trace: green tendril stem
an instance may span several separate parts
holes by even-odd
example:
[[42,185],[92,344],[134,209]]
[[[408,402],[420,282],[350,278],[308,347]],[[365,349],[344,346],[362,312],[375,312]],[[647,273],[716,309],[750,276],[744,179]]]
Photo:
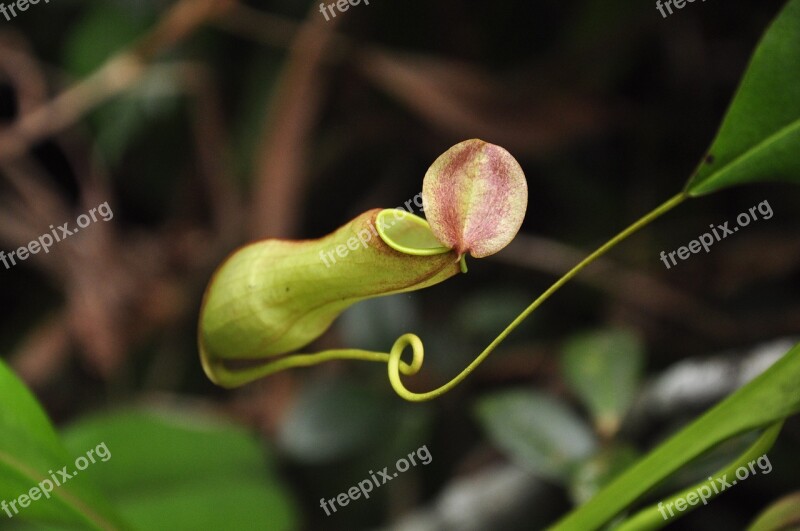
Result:
[[[224,360],[212,359],[206,353],[205,349],[201,348],[201,361],[205,372],[211,381],[222,387],[229,388],[236,388],[272,374],[293,368],[307,367],[334,360],[354,360],[385,363],[390,362],[390,354],[365,350],[351,349],[345,349],[329,350],[313,354],[299,353],[280,357],[268,363],[241,369],[231,369]],[[411,375],[417,373],[420,367],[410,366],[404,362],[400,362],[399,371],[406,375]]]
[[[424,346],[419,337],[413,334],[406,334],[397,339],[389,353],[352,349],[330,350],[312,354],[299,353],[279,357],[265,364],[232,370],[223,360],[211,359],[201,345],[201,358],[204,370],[210,379],[218,385],[229,388],[237,387],[274,373],[296,367],[306,367],[333,360],[345,359],[387,363],[390,383],[397,394],[408,401],[419,402],[437,398],[456,386],[471,374],[505,339],[508,335],[553,294],[582,270],[622,241],[681,203],[690,196],[682,192],[640,219],[599,248],[565,274],[541,295],[498,335],[475,360],[453,379],[435,390],[423,393],[410,392],[402,382],[401,375],[412,376],[418,373],[422,366],[424,358]],[[404,351],[409,345],[412,351],[412,360],[410,364],[400,361]],[[462,271],[466,271],[465,256],[459,258]]]
[[701,505],[697,503],[688,505],[684,510],[674,512],[674,517],[664,518],[668,507],[669,511],[679,499],[685,500],[692,492],[697,496],[699,489],[706,488],[710,494],[704,498],[703,505],[724,491],[717,490],[717,478],[734,477],[739,468],[746,467],[751,463],[766,454],[773,446],[784,424],[784,419],[772,424],[764,430],[755,442],[742,454],[724,468],[716,472],[710,479],[687,488],[660,502],[641,510],[615,527],[613,531],[651,531],[659,529],[671,523]]
[[[406,334],[400,337],[393,346],[389,355],[388,366],[388,377],[395,392],[407,401],[418,402],[434,399],[451,390],[471,374],[506,338],[514,330],[532,313],[552,295],[590,264],[605,254],[619,243],[677,206],[689,197],[685,192],[681,192],[637,221],[600,247],[570,270],[534,301],[489,344],[463,371],[449,382],[434,390],[423,393],[416,393],[408,390],[401,381],[400,374],[413,375],[421,368],[424,356],[424,349],[421,341],[416,335]],[[411,345],[413,357],[411,365],[403,369],[400,360],[405,347]]]

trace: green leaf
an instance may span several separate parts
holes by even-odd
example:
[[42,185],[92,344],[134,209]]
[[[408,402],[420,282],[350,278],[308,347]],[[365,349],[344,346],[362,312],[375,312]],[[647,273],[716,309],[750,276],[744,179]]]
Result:
[[514,460],[542,476],[557,480],[567,480],[577,462],[592,454],[597,446],[591,429],[564,404],[546,395],[524,390],[516,390],[493,394],[480,400],[476,409],[478,418],[491,440]]
[[748,527],[748,531],[791,531],[800,528],[800,492],[785,497],[768,508]]
[[[163,71],[155,75],[144,76],[139,82],[118,96],[102,104],[89,115],[89,120],[96,132],[95,141],[110,162],[117,163],[136,139],[141,138],[148,127],[152,130],[161,124],[154,124],[155,118],[164,115],[176,113],[179,108],[180,81],[177,76]],[[150,28],[160,7],[139,1],[131,3],[96,2],[85,10],[82,18],[71,26],[68,39],[63,48],[65,67],[77,78],[86,78],[115,55],[132,44]]]
[[[83,448],[75,454],[69,453],[61,443],[53,427],[39,404],[21,381],[0,360],[0,499],[9,502],[27,494],[45,480],[52,482],[51,470],[59,477],[58,471],[66,466],[69,475],[75,471],[74,460],[88,449]],[[14,518],[56,525],[60,524],[81,527],[85,529],[120,529],[124,528],[102,495],[96,490],[76,479],[54,488],[49,499],[41,497],[37,500],[31,500],[27,508],[17,507],[19,514],[10,509]],[[5,519],[8,515],[2,511],[0,518]]]
[[[504,328],[517,317],[519,313],[518,308],[523,308],[530,304],[529,296],[517,288],[492,286],[484,290],[477,290],[463,298],[455,309],[454,322],[463,336],[480,343],[488,343],[496,337],[498,331]],[[530,334],[535,334],[535,331],[526,331]]]
[[598,491],[631,465],[641,456],[633,447],[613,445],[605,448],[579,465],[570,482],[570,493],[574,502],[579,505],[591,499]]
[[[766,454],[773,445],[783,426],[783,421],[778,421],[768,428],[761,432],[757,439],[740,455],[735,459],[703,481],[685,488],[669,497],[662,497],[658,503],[641,510],[614,527],[614,531],[651,531],[659,529],[684,516],[693,510],[700,507],[697,496],[702,495],[703,506],[709,500],[726,491],[717,491],[718,478],[724,479],[735,475],[739,468],[757,463],[763,472],[763,464],[768,464],[771,471]],[[680,501],[693,498],[696,500],[683,510],[674,512],[667,518],[665,507],[669,508]]]
[[704,161],[689,181],[685,190],[692,196],[707,194],[732,185],[765,180],[776,180],[800,183],[800,0],[790,0],[764,36],[753,57],[719,131]]
[[103,441],[111,456],[105,463],[100,461],[86,469],[86,476],[101,487],[135,529],[148,530],[152,529],[189,530],[199,529],[284,530],[297,529],[298,516],[290,497],[278,479],[264,447],[242,428],[190,411],[164,411],[122,410],[83,420],[65,431],[65,442],[72,451],[82,453]]
[[637,337],[630,332],[609,330],[584,334],[574,338],[565,345],[562,361],[565,377],[570,385],[584,401],[592,413],[599,432],[610,437],[618,430],[623,416],[627,411],[633,400],[640,379],[643,362],[643,348]]
[[303,393],[289,411],[279,433],[281,446],[288,454],[301,461],[309,463],[325,463],[351,457],[364,450],[392,430],[393,415],[387,415],[388,403],[379,395],[362,387],[336,381],[307,386]]
[[800,343],[770,368],[650,453],[620,476],[588,502],[556,524],[553,529],[566,531],[576,529],[595,529],[601,527],[649,491],[685,465],[722,442],[738,435],[767,427],[792,415],[800,413]]
[[150,13],[145,16],[137,15],[111,2],[102,2],[94,5],[87,9],[83,18],[71,26],[68,40],[64,46],[64,64],[75,77],[84,77],[90,74],[116,53],[132,43],[145,32],[152,22]]
[[[157,118],[174,116],[180,108],[181,100],[181,88],[176,75],[162,71],[159,75],[143,77],[139,82],[124,93],[106,102],[92,113],[91,120],[95,125],[97,143],[111,162],[118,162],[135,141],[145,135],[146,129],[160,126]],[[151,129],[149,140],[157,141]]]
[[415,300],[405,295],[400,294],[366,300],[347,309],[341,316],[338,323],[338,330],[342,337],[342,343],[347,344],[357,345],[365,349],[379,351],[383,349],[409,330],[415,330],[420,324],[419,311]]

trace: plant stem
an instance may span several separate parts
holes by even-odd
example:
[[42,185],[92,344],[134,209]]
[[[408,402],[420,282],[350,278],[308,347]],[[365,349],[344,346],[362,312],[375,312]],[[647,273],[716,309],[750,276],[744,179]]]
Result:
[[[696,503],[685,507],[683,511],[673,512],[671,507],[679,500],[685,500],[693,492],[696,496],[701,489],[705,489],[708,493],[703,499],[704,506],[711,499],[721,493],[717,488],[718,483],[717,478],[733,477],[739,468],[744,467],[766,454],[773,446],[784,424],[784,420],[780,420],[766,428],[754,443],[742,454],[724,468],[718,471],[706,481],[701,482],[685,489],[656,504],[643,509],[621,523],[614,531],[652,531],[660,529],[701,506]],[[668,510],[671,517],[666,517]]]
[[[296,367],[306,367],[333,360],[346,359],[387,363],[389,379],[394,390],[403,398],[409,401],[418,402],[437,398],[456,386],[474,371],[508,335],[553,294],[582,270],[622,241],[689,198],[683,191],[643,217],[617,235],[580,262],[543,293],[500,333],[496,339],[465,369],[448,383],[432,391],[424,393],[415,393],[408,390],[401,381],[401,375],[412,376],[420,371],[424,357],[424,347],[419,337],[413,334],[405,334],[396,341],[389,353],[352,349],[330,350],[312,354],[298,353],[276,358],[268,363],[252,367],[230,369],[224,360],[211,360],[201,343],[200,351],[202,364],[209,378],[217,384],[227,388],[237,387],[274,373]],[[406,346],[411,346],[413,358],[410,364],[400,361]],[[465,255],[460,260],[462,271],[466,270]]]
[[[354,360],[387,363],[389,359],[389,353],[369,351],[357,349],[337,349],[314,353],[297,353],[277,358],[269,362],[251,367],[232,369],[228,367],[224,360],[210,358],[205,348],[201,346],[200,353],[201,362],[207,375],[211,381],[222,387],[229,388],[236,388],[275,373],[292,368],[307,367],[330,361],[347,359]],[[412,374],[411,369],[402,361],[400,369],[405,374]]]
[[553,531],[593,530],[599,529],[687,464],[728,439],[758,429],[764,429],[789,417],[800,413],[800,388],[796,385],[800,378],[800,345],[799,343],[768,369],[658,446],[637,462],[623,471],[589,500],[549,528]]
[[[495,348],[531,314],[552,295],[590,264],[605,254],[619,243],[671,210],[690,197],[682,191],[637,221],[600,247],[575,266],[536,299],[490,343],[478,357],[458,375],[449,382],[434,390],[424,393],[415,393],[408,390],[403,384],[400,378],[400,357],[405,346],[412,344],[414,359],[410,367],[420,367],[424,353],[420,341],[411,342],[410,335],[403,336],[395,343],[389,356],[388,371],[390,381],[395,391],[404,399],[417,402],[429,400],[440,396],[456,386],[481,364]],[[402,374],[410,374],[406,366]]]

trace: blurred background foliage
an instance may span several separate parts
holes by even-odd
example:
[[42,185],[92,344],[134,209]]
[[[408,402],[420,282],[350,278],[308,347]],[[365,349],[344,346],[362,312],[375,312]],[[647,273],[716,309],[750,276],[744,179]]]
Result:
[[[217,389],[203,376],[196,353],[196,320],[203,289],[216,265],[238,245],[263,237],[310,238],[326,234],[368,208],[399,206],[419,193],[425,169],[442,151],[475,136],[506,147],[518,158],[527,174],[531,201],[521,236],[501,254],[471,264],[470,273],[423,292],[365,302],[349,310],[313,347],[387,349],[400,334],[413,330],[425,341],[429,356],[412,389],[430,390],[461,370],[529,301],[594,247],[681,189],[711,140],[756,42],[783,2],[694,3],[664,20],[651,3],[616,0],[475,2],[450,0],[362,3],[328,22],[306,1],[158,0],[61,1],[32,6],[10,22],[0,19],[0,244],[8,252],[107,200],[115,215],[12,269],[0,269],[0,353],[34,392],[76,456],[105,439],[114,458],[86,473],[142,528],[193,529],[200,521],[210,528],[269,529],[539,529],[597,490],[609,477],[783,353],[800,330],[800,242],[797,237],[800,195],[785,185],[759,184],[693,200],[621,246],[542,307],[464,384],[433,404],[406,404],[391,392],[383,365],[340,363],[278,375],[234,392]],[[680,529],[741,528],[770,503],[800,487],[800,424],[790,420],[771,455],[773,473],[746,482],[673,526]],[[765,200],[776,214],[668,271],[657,257]],[[424,444],[434,459],[327,518],[318,499],[330,498]],[[703,476],[748,444],[745,440],[713,452],[649,501]]]

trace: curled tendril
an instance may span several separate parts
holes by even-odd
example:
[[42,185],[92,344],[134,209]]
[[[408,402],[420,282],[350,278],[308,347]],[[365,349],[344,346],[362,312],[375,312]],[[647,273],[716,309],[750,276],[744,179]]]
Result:
[[[491,342],[461,373],[447,383],[436,389],[425,393],[416,393],[408,390],[401,381],[400,374],[408,376],[418,373],[424,360],[424,347],[419,337],[413,334],[405,334],[396,340],[388,356],[388,377],[393,388],[397,394],[408,401],[419,402],[436,398],[452,389],[473,372],[509,334],[553,294],[583,269],[612,248],[618,243],[681,203],[685,200],[686,195],[681,192],[648,214],[643,217],[599,248],[570,270],[534,301]],[[412,361],[410,365],[400,361],[406,346],[412,346]]]
[[[392,387],[396,393],[407,401],[420,402],[436,398],[444,394],[459,384],[474,371],[516,325],[517,321],[515,321],[461,373],[445,384],[434,390],[423,393],[418,393],[408,390],[403,383],[400,375],[412,376],[418,373],[422,366],[424,359],[424,347],[420,338],[414,334],[405,334],[396,340],[388,356],[388,377]],[[412,347],[412,359],[411,364],[401,361],[402,355],[408,345]],[[522,319],[518,318],[519,323],[524,318],[521,314]]]
[[[424,346],[420,338],[414,334],[409,333],[403,335],[396,340],[389,354],[387,367],[388,377],[392,387],[398,395],[407,400],[412,401],[421,401],[438,396],[441,388],[427,393],[415,393],[408,390],[402,382],[400,376],[401,373],[406,376],[412,376],[418,373],[422,366],[424,359]],[[407,346],[411,346],[412,352],[412,358],[411,365],[401,361],[401,357]]]
[[[357,360],[387,363],[388,377],[392,387],[398,395],[409,401],[420,402],[436,398],[449,391],[469,376],[509,334],[554,293],[586,267],[626,238],[684,201],[687,196],[681,192],[640,219],[592,253],[574,267],[537,298],[488,345],[462,372],[445,384],[429,392],[418,393],[407,390],[400,376],[414,376],[421,370],[424,359],[424,345],[417,335],[409,333],[403,335],[396,340],[389,353],[354,349],[329,350],[313,354],[288,354],[262,365],[231,370],[225,360],[211,358],[201,343],[200,354],[204,369],[214,383],[227,388],[237,387],[274,373],[296,367],[306,367],[333,360]],[[410,364],[401,359],[408,345],[413,350]]]

